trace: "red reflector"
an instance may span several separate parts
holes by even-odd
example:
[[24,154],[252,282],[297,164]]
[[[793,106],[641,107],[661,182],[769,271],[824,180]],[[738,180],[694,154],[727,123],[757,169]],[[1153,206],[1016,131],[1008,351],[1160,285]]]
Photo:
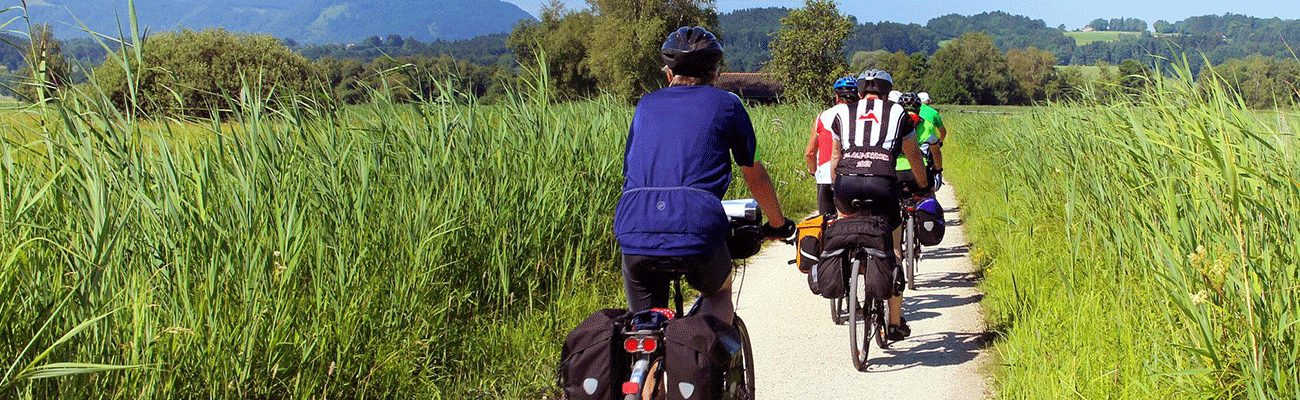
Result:
[[626,352],[630,353],[634,353],[638,351],[639,347],[639,342],[637,338],[626,338],[624,344],[624,348]]
[[622,386],[622,393],[625,395],[629,395],[638,393],[640,389],[640,384],[633,382],[625,382]]
[[641,341],[642,350],[647,353],[653,353],[657,348],[657,339],[653,337],[646,337]]

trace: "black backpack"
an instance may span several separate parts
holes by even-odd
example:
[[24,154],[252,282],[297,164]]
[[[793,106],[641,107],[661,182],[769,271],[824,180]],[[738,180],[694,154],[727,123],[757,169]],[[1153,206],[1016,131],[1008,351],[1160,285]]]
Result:
[[617,341],[628,314],[626,309],[605,309],[592,314],[568,334],[563,345],[558,372],[558,385],[563,390],[566,399],[573,400],[616,399],[621,393],[622,380],[630,375],[630,358]]
[[734,328],[711,316],[698,314],[677,319],[670,322],[665,329],[665,351],[664,366],[667,377],[666,386],[668,400],[711,400],[720,398],[723,388],[723,374],[741,348],[739,337]]

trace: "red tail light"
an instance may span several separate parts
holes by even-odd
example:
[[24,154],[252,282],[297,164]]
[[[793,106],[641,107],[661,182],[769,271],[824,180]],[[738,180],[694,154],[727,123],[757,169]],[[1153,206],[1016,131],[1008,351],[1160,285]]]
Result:
[[638,338],[630,338],[625,339],[624,344],[624,350],[629,353],[636,353],[640,347]]
[[646,353],[653,353],[657,348],[657,339],[653,337],[647,337],[641,340],[641,349]]
[[625,382],[622,386],[622,393],[625,395],[637,394],[640,390],[640,384],[633,382]]

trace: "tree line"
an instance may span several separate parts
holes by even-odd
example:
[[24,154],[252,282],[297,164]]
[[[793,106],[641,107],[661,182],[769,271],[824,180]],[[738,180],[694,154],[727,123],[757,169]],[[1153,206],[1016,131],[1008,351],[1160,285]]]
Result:
[[[664,36],[677,25],[703,25],[721,33],[728,50],[728,70],[745,61],[744,37],[758,38],[762,30],[754,29],[728,33],[709,1],[665,0],[654,2],[594,0],[587,11],[548,7],[539,21],[520,25],[511,35],[480,39],[505,42],[511,49],[482,59],[457,57],[442,51],[461,45],[453,42],[422,43],[395,36],[373,37],[351,47],[303,46],[265,36],[238,34],[217,30],[164,33],[151,36],[144,44],[147,69],[140,72],[145,111],[204,114],[230,105],[220,103],[249,83],[271,83],[286,91],[309,93],[341,105],[374,101],[378,95],[393,102],[457,97],[489,102],[506,94],[522,72],[530,75],[545,72],[558,99],[579,99],[604,93],[631,100],[664,84],[656,49]],[[1097,73],[1087,76],[1078,69],[1062,68],[1055,52],[1032,45],[1004,49],[996,34],[974,31],[963,34],[930,52],[923,48],[856,50],[878,46],[861,44],[863,27],[890,29],[890,23],[860,24],[839,12],[831,1],[812,0],[802,9],[783,12],[775,23],[783,27],[763,44],[772,59],[762,61],[761,69],[784,82],[786,99],[823,99],[828,93],[825,87],[834,78],[873,67],[891,71],[902,90],[929,91],[941,102],[968,104],[1024,104],[1071,99],[1090,84],[1121,96],[1153,72],[1151,52],[1116,53],[1128,56],[1118,64],[1096,59]],[[0,59],[11,77],[7,87],[23,100],[36,99],[35,85],[18,85],[14,79],[31,79],[34,75],[26,59],[34,45],[47,59],[42,80],[52,91],[87,78],[124,105],[128,96],[119,56],[91,71],[80,59],[93,51],[75,41],[55,41],[48,27],[37,26],[30,35],[37,40],[9,53],[18,56]],[[1290,105],[1297,100],[1297,60],[1248,54],[1211,63],[1252,106]],[[1225,22],[1247,17],[1201,18],[1179,28],[1187,37],[1259,35],[1256,30]],[[765,9],[740,14],[756,20],[776,15]],[[1279,23],[1269,28],[1278,35],[1289,35],[1290,24]],[[911,40],[882,34],[871,34],[872,41]],[[957,27],[955,31],[982,27],[987,15],[965,27]],[[480,61],[496,57],[498,61],[485,66]],[[507,54],[518,63],[500,61]],[[995,18],[1024,18],[1004,15]]]

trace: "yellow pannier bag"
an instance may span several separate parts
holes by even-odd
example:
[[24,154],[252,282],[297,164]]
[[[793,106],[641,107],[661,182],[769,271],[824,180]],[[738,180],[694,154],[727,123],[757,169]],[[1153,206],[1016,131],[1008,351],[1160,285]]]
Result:
[[796,264],[799,270],[804,273],[808,273],[819,260],[822,244],[822,234],[826,226],[827,221],[827,217],[822,215],[818,215],[804,220],[797,225],[797,229],[795,245],[797,253],[796,256]]

